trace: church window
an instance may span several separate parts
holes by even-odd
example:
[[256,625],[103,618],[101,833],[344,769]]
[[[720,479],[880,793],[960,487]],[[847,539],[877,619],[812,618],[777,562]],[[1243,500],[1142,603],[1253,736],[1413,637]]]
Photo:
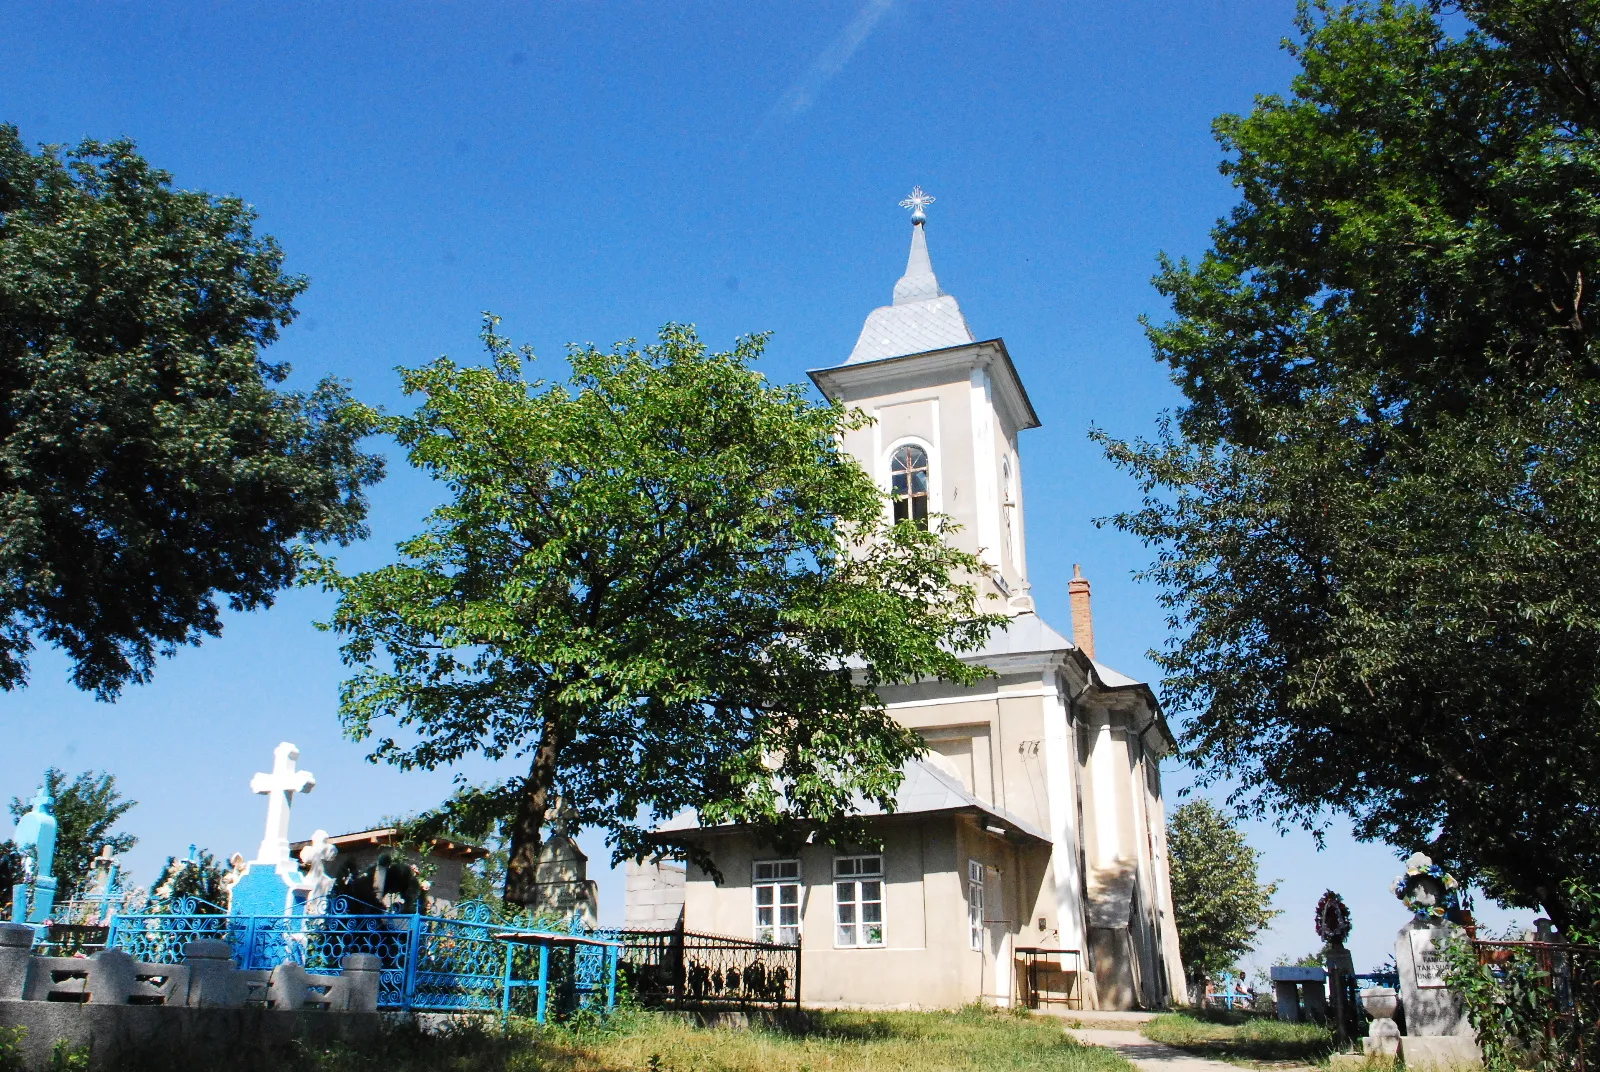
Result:
[[868,947],[884,945],[882,856],[836,858],[834,865],[835,883],[836,945],[842,947]]
[[895,449],[891,461],[891,484],[894,522],[911,520],[926,527],[929,510],[929,464],[927,452],[918,446],[906,445]]
[[800,874],[798,861],[790,860],[756,862],[754,866],[755,936],[757,941],[782,944],[794,944],[800,940]]
[[968,905],[970,944],[972,949],[980,951],[984,949],[985,889],[985,867],[979,860],[968,859]]

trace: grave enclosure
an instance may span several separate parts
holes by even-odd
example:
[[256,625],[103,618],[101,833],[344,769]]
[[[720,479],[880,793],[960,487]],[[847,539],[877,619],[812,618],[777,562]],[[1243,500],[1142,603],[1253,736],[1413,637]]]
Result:
[[[268,797],[266,832],[253,861],[234,858],[225,907],[191,898],[137,902],[117,887],[115,865],[104,853],[90,898],[56,906],[51,868],[55,825],[49,793],[42,791],[17,833],[35,868],[12,892],[12,922],[0,926],[0,1028],[26,1027],[24,1051],[30,1067],[44,1067],[54,1041],[90,1047],[95,1068],[115,1068],[121,1056],[144,1048],[219,1063],[230,1055],[268,1053],[298,1039],[314,1043],[370,1039],[382,1013],[524,1014],[541,1020],[586,1006],[603,1012],[613,1005],[621,942],[586,929],[576,915],[564,931],[524,920],[498,921],[484,904],[441,899],[440,916],[425,913],[419,898],[407,912],[334,894],[330,868],[340,851],[321,830],[292,857],[288,833],[293,797],[314,789],[315,777],[296,768],[298,750],[286,742],[275,751],[273,771],[255,776],[251,789]],[[56,956],[62,930],[101,948],[91,955]]]

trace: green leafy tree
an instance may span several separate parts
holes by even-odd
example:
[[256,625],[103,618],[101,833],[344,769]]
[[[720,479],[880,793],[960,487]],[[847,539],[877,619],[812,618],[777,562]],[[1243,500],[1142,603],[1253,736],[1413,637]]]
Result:
[[1256,935],[1280,913],[1270,907],[1278,884],[1258,884],[1258,852],[1249,845],[1230,817],[1205,800],[1192,800],[1178,808],[1169,821],[1167,838],[1173,902],[1181,956],[1189,986],[1199,989],[1218,974],[1232,969],[1238,959],[1253,949]]
[[1562,881],[1600,872],[1600,585],[1600,355],[1594,344],[1600,250],[1600,4],[1510,0],[1451,5],[1462,19],[1446,27],[1442,6],[1364,3],[1302,8],[1292,93],[1260,98],[1249,116],[1222,116],[1215,125],[1239,199],[1199,263],[1165,261],[1156,284],[1177,315],[1147,331],[1186,399],[1151,442],[1101,441],[1147,492],[1143,508],[1113,520],[1158,549],[1146,576],[1161,585],[1174,637],[1159,657],[1168,705],[1187,717],[1183,752],[1207,781],[1231,779],[1238,807],[1319,831],[1336,812],[1353,818],[1356,836],[1450,860],[1504,902],[1542,906],[1559,922],[1568,915]]
[[186,898],[198,898],[195,910],[200,914],[208,914],[227,908],[227,895],[222,884],[227,871],[208,850],[198,850],[193,859],[168,856],[158,879],[151,892],[152,899],[164,910],[170,910],[172,905]]
[[[138,842],[135,836],[113,830],[121,819],[138,802],[123,798],[116,788],[115,776],[107,773],[82,772],[69,782],[62,770],[52,767],[46,773],[47,786],[55,800],[54,811],[58,826],[53,871],[57,881],[56,902],[64,902],[78,896],[86,890],[93,876],[95,856],[108,844],[116,854],[126,853]],[[10,807],[13,819],[19,818],[32,807],[32,795],[27,799],[13,797]]]
[[0,841],[0,916],[9,916],[11,891],[14,885],[22,882],[25,872],[22,855],[12,840]]
[[880,491],[838,443],[864,416],[808,402],[799,388],[770,386],[752,367],[764,339],[743,338],[731,353],[709,353],[690,328],[668,324],[652,346],[571,350],[569,385],[525,379],[530,354],[494,334],[492,317],[484,325],[489,367],[461,367],[446,358],[403,374],[405,390],[425,399],[415,414],[382,419],[418,467],[442,481],[451,496],[392,566],[348,577],[325,565],[319,577],[339,594],[330,626],[344,636],[343,657],[359,670],[343,688],[341,713],[356,739],[379,734],[374,756],[408,769],[447,765],[474,753],[516,764],[516,772],[494,786],[465,787],[436,815],[439,827],[481,837],[500,825],[509,840],[505,900],[532,903],[542,824],[557,792],[573,805],[578,825],[604,829],[617,859],[653,851],[651,820],[695,807],[705,823],[748,822],[781,842],[803,821],[824,838],[865,837],[854,803],[864,797],[890,806],[902,763],[920,752],[920,740],[886,713],[873,690],[879,683],[937,677],[969,682],[983,675],[956,656],[980,644],[999,618],[980,614],[969,578],[981,565],[915,523],[890,526]]
[[290,368],[262,360],[261,351],[293,317],[305,280],[281,271],[282,253],[272,238],[253,234],[254,213],[238,199],[172,189],[170,174],[151,167],[127,141],[29,152],[12,126],[0,125],[0,690],[23,686],[34,641],[56,644],[72,659],[74,684],[111,700],[125,683],[149,680],[156,657],[220,632],[219,598],[235,609],[263,608],[296,573],[296,540],[348,540],[363,535],[364,487],[380,477],[380,460],[356,449],[366,428],[339,383],[326,379],[308,394],[278,390]]

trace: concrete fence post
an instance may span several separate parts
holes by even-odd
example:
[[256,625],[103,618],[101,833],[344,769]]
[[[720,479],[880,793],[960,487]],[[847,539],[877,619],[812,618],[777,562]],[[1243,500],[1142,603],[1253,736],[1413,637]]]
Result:
[[246,996],[245,977],[236,969],[232,948],[227,942],[216,940],[195,940],[183,946],[183,958],[190,971],[189,987],[186,1001],[181,1002],[193,1007],[222,1008],[243,1006]]
[[379,995],[379,986],[382,963],[379,957],[370,953],[351,953],[342,957],[340,962],[345,993],[345,1002],[340,1011],[359,1012],[376,1012]]
[[0,1000],[22,1000],[26,989],[28,973],[31,960],[31,949],[35,936],[34,927],[12,923],[0,923]]

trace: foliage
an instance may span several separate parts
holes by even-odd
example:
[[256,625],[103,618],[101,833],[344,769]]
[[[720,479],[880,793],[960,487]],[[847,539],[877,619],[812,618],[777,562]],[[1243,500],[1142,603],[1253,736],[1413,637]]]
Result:
[[1328,1028],[1320,1024],[1280,1022],[1270,1016],[1220,1010],[1198,1010],[1159,1015],[1142,1026],[1141,1033],[1149,1039],[1177,1047],[1207,1058],[1226,1060],[1323,1062],[1334,1049],[1334,1040]]
[[278,390],[290,368],[263,361],[260,352],[295,315],[292,303],[307,283],[281,271],[282,253],[272,238],[253,233],[255,213],[240,200],[172,189],[170,174],[151,167],[128,141],[27,151],[13,126],[0,125],[0,690],[25,684],[29,653],[36,638],[62,648],[72,661],[74,684],[111,700],[125,683],[149,680],[156,657],[220,632],[219,596],[233,609],[263,608],[296,573],[296,539],[347,541],[363,534],[364,487],[380,477],[381,462],[355,446],[367,429],[340,384],[326,379],[308,394]]
[[0,1028],[0,1072],[27,1072],[21,1047],[27,1029],[20,1027]]
[[88,1046],[74,1046],[65,1040],[58,1039],[53,1044],[46,1072],[87,1072],[93,1065],[91,1051]]
[[1536,1072],[1565,1072],[1581,1068],[1580,1055],[1600,1052],[1600,944],[1593,926],[1600,918],[1600,896],[1583,883],[1569,882],[1565,900],[1584,921],[1568,932],[1569,945],[1559,946],[1544,956],[1529,947],[1480,947],[1458,937],[1445,944],[1446,984],[1461,996],[1490,1072],[1514,1072],[1528,1068]]
[[1226,970],[1253,947],[1255,936],[1279,913],[1270,907],[1278,883],[1258,884],[1258,852],[1251,847],[1229,817],[1205,800],[1192,800],[1178,808],[1169,822],[1168,843],[1172,893],[1182,961],[1190,987],[1202,987],[1205,981]]
[[920,739],[883,710],[875,685],[935,676],[968,683],[983,675],[954,654],[978,646],[1000,617],[979,614],[971,578],[981,565],[917,524],[889,525],[880,492],[837,441],[866,417],[807,401],[800,388],[771,386],[752,368],[765,339],[744,337],[730,353],[710,353],[687,326],[667,325],[655,346],[571,349],[569,385],[527,379],[531,350],[516,351],[485,319],[489,367],[463,367],[446,358],[402,374],[405,390],[425,400],[411,416],[371,417],[407,449],[411,463],[442,481],[451,496],[392,566],[348,577],[324,560],[315,575],[339,596],[329,627],[344,636],[343,658],[358,671],[342,688],[342,717],[353,738],[378,737],[373,756],[409,770],[452,764],[472,753],[528,766],[495,786],[465,787],[433,816],[437,826],[478,838],[499,827],[510,838],[506,898],[531,903],[542,824],[558,793],[573,806],[577,825],[605,829],[616,860],[653,851],[651,821],[694,807],[704,823],[749,822],[774,841],[793,842],[801,822],[829,841],[867,837],[852,813],[862,797],[890,807],[902,764],[920,752]]
[[0,903],[4,908],[0,915],[9,913],[9,898],[12,887],[22,881],[25,873],[22,855],[12,840],[0,841]]
[[505,838],[496,834],[491,834],[482,841],[489,854],[484,859],[474,862],[463,870],[461,885],[461,900],[466,901],[478,901],[498,910],[505,907],[501,901],[500,892],[504,887],[509,859],[509,847]]
[[227,894],[222,883],[228,870],[207,850],[197,850],[194,859],[168,857],[152,893],[152,898],[157,904],[168,905],[186,898],[197,898],[202,903],[196,904],[195,909],[198,914],[207,914],[213,911],[208,905],[223,908],[227,906]]
[[401,849],[381,852],[372,864],[365,868],[347,868],[337,876],[331,891],[333,895],[354,898],[352,908],[356,913],[397,911],[403,914],[427,913],[429,902],[417,864],[407,858]]
[[[564,1025],[541,1028],[518,1018],[503,1028],[495,1019],[464,1018],[425,1029],[413,1020],[386,1020],[376,1041],[359,1045],[301,1046],[287,1055],[241,1049],[229,1058],[232,1072],[617,1072],[626,1068],[686,1072],[697,1069],[725,1072],[803,1072],[824,1068],[837,1072],[898,1072],[910,1068],[932,1072],[987,1072],[992,1069],[1026,1069],[1032,1072],[1127,1072],[1129,1065],[1110,1050],[1080,1045],[1064,1034],[1058,1020],[970,1008],[958,1012],[812,1013],[782,1018],[776,1026],[739,1031],[697,1027],[677,1017],[627,1010],[607,1018],[585,1017]],[[173,1068],[210,1068],[200,1054],[175,1052],[168,1044],[123,1059],[117,1072],[168,1072]]]
[[[104,845],[110,845],[115,853],[127,853],[137,842],[138,838],[124,832],[113,832],[113,827],[139,802],[123,798],[117,789],[115,777],[109,773],[81,772],[69,783],[61,770],[52,766],[46,773],[46,784],[55,801],[53,812],[58,824],[53,870],[57,883],[56,902],[64,902],[80,895],[89,886],[94,870],[93,861]],[[19,818],[32,807],[31,799],[13,797],[10,808],[13,819]]]
[[612,1072],[619,1069],[655,1069],[667,1072],[714,1069],[726,1072],[803,1072],[824,1067],[836,1072],[896,1072],[909,1068],[939,1072],[987,1072],[992,1069],[1026,1069],[1039,1072],[1126,1072],[1128,1065],[1112,1051],[1076,1044],[1053,1019],[1020,1017],[985,1009],[966,1009],[956,1012],[814,1013],[765,1028],[754,1025],[746,1031],[696,1027],[678,1018],[638,1012],[572,1028],[537,1029],[518,1023],[505,1033],[485,1025],[459,1025],[443,1035],[431,1035],[406,1026],[390,1027],[379,1047],[329,1052],[295,1068],[293,1072],[406,1072],[447,1068],[468,1072],[558,1070],[566,1072]]
[[[1199,262],[1164,260],[1156,284],[1176,314],[1147,333],[1186,397],[1152,441],[1100,441],[1143,485],[1144,507],[1111,520],[1158,549],[1145,577],[1159,583],[1174,637],[1160,654],[1165,702],[1188,718],[1182,748],[1203,783],[1231,783],[1236,807],[1321,831],[1331,810],[1352,816],[1357,835],[1450,860],[1497,898],[1563,915],[1560,880],[1600,874],[1600,786],[1590,746],[1600,726],[1600,357],[1593,341],[1600,261],[1600,5],[1549,0],[1468,0],[1452,5],[1362,3],[1303,7],[1291,94],[1259,98],[1251,115],[1220,117],[1215,128],[1240,199]],[[1446,27],[1446,5],[1465,18]]]

